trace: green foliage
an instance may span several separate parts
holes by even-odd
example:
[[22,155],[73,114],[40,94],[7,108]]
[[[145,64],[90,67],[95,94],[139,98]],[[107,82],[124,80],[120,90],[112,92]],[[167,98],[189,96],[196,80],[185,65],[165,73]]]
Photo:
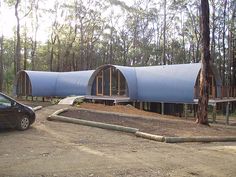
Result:
[[[164,50],[164,24],[163,7],[164,1],[147,0],[141,1],[133,1],[127,2],[119,0],[96,0],[92,1],[88,0],[66,1],[53,1],[54,5],[50,7],[45,5],[45,1],[39,0],[39,5],[37,8],[35,1],[27,0],[20,3],[22,59],[23,58],[24,36],[25,30],[27,39],[25,47],[27,48],[27,69],[32,69],[32,46],[37,25],[38,25],[38,31],[36,39],[40,39],[41,30],[47,32],[48,38],[46,42],[42,41],[37,41],[37,46],[35,54],[35,70],[43,70],[64,71],[94,69],[99,66],[106,63],[137,66],[161,64]],[[198,62],[200,59],[200,37],[199,14],[199,5],[200,1],[194,0],[172,0],[167,1],[166,20],[166,28],[165,55],[168,64]],[[226,14],[227,18],[224,19],[223,10],[224,1],[216,0],[210,0],[211,9],[215,8],[215,24],[212,23],[212,16],[211,19],[211,31],[215,26],[215,38],[214,61],[221,70],[223,63],[223,51],[224,47],[222,42],[224,29],[223,24],[227,24],[225,28],[235,34],[235,18],[232,18],[235,8],[235,1],[231,0],[227,1],[227,9]],[[10,39],[4,38],[4,77],[5,89],[9,91],[12,87],[14,80],[14,64],[15,37]],[[16,1],[12,0],[4,0],[5,3],[13,7]],[[31,6],[32,8],[29,15],[24,18],[24,8],[27,13]],[[225,54],[231,50],[226,46]],[[230,61],[227,54],[225,63]],[[225,40],[226,45],[229,41],[228,36]],[[24,26],[24,21],[27,21],[26,26]],[[52,66],[49,65],[52,59]],[[223,77],[224,72],[220,71]]]
[[16,1],[17,0],[4,0],[4,1],[7,5],[11,6],[15,5]]
[[57,98],[53,98],[50,102],[52,102],[50,103],[55,105],[59,103],[61,99]]

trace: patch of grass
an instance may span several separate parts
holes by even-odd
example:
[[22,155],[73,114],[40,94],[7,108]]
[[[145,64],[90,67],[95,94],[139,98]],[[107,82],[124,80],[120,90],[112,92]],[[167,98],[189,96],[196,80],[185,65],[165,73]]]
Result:
[[59,103],[61,99],[55,98],[54,98],[50,101],[52,105],[53,103],[54,105]]
[[83,98],[79,98],[74,101],[74,105],[78,107],[84,102],[84,99]]

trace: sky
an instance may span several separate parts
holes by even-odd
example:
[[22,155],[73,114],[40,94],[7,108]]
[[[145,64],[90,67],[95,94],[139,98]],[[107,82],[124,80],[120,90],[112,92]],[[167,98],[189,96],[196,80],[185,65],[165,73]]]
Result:
[[[14,12],[14,6],[10,7],[7,6],[3,1],[4,0],[0,0],[1,5],[0,14],[1,12],[0,19],[0,35],[4,34],[4,37],[9,38],[13,37],[14,35],[16,20]],[[44,24],[42,25],[40,25],[39,28],[37,36],[38,40],[44,42],[48,39],[49,33],[48,29],[52,23],[50,18],[47,17],[42,15],[42,17],[40,17],[40,24]],[[39,4],[39,6],[43,6],[46,4],[47,4],[47,8],[53,8],[53,7],[55,0],[43,0],[45,1],[44,4]],[[20,22],[22,27],[26,22],[28,29],[29,28],[31,28],[31,22],[26,20],[23,17]],[[114,8],[113,6],[114,11],[117,12],[122,13],[119,7],[115,6]],[[133,2],[133,0],[125,0],[125,2],[127,5],[131,5]],[[104,14],[105,16],[110,13],[108,12],[104,12],[103,16]],[[62,3],[63,1],[67,1],[66,2],[69,0],[58,0]],[[22,3],[24,2],[23,0]]]
[[[8,6],[0,0],[0,2],[2,2],[1,6],[0,25],[0,35],[3,34],[5,38],[10,38],[14,36],[14,34],[16,23],[16,19],[14,10],[14,6],[10,7]],[[38,32],[38,39],[41,41],[46,41],[48,37],[48,31],[46,30],[50,25],[51,23],[50,18],[49,18],[46,16],[42,16],[42,18],[40,18],[40,24],[44,24],[42,25],[40,25]],[[20,15],[20,19],[21,28],[26,22],[27,27],[30,28],[31,28],[31,21],[27,20],[27,18],[22,18]],[[46,3],[48,8],[53,7],[54,1],[56,0],[45,0]],[[22,30],[22,28],[20,29]],[[22,2],[23,4],[23,1]],[[42,7],[42,4],[41,5]]]
[[16,20],[14,14],[14,9],[12,9],[8,7],[3,3],[1,5],[0,25],[0,34],[4,33],[4,36],[8,37],[12,37],[13,30]]

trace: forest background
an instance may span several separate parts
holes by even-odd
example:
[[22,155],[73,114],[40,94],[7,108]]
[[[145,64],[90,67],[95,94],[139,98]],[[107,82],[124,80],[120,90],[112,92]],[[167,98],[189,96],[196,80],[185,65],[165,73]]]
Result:
[[[139,66],[192,63],[200,62],[200,44],[201,40],[200,27],[200,0],[131,0],[127,1],[111,0],[0,0],[0,90],[11,94],[16,73],[21,70],[64,71],[73,71],[94,69],[103,64],[115,64],[127,66]],[[236,0],[209,0],[210,6],[210,46],[211,58],[213,62],[218,68],[224,85],[229,85],[236,86]]]

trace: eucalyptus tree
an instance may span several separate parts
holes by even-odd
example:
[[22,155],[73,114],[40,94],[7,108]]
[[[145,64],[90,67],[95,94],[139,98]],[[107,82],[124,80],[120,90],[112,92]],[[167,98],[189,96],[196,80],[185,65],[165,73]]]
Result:
[[[21,32],[21,26],[20,21],[24,18],[28,16],[32,9],[32,4],[30,3],[29,2],[29,7],[25,7],[28,5],[28,3],[26,3],[23,5],[22,6],[21,0],[16,0],[14,5],[15,9],[16,25],[16,40],[15,55],[14,57],[15,61],[15,74],[22,69],[21,64],[21,35],[20,30]],[[28,9],[26,10],[21,10],[23,9]],[[26,36],[26,33],[25,34]],[[26,51],[26,48],[25,49]]]
[[209,48],[210,42],[210,38],[209,19],[209,5],[208,0],[201,0],[201,36],[202,34],[201,43],[201,60],[202,64],[200,74],[199,92],[198,105],[197,120],[195,121],[199,124],[209,125],[208,124],[208,105],[209,95],[208,91],[209,83],[210,61],[210,52]]
[[200,6],[199,1],[188,1],[190,2],[186,5],[188,18],[187,19],[186,23],[185,23],[188,27],[187,29],[188,37],[190,41],[191,51],[192,55],[192,59],[191,61],[195,63],[200,61],[200,49],[199,51],[200,45],[200,40],[201,36],[200,33],[200,29],[199,8]]
[[[2,34],[0,34],[0,91],[1,91],[3,90],[3,32],[1,32]],[[2,4],[1,4],[2,2],[0,1],[0,25],[2,28]]]
[[212,61],[214,62],[216,55],[216,38],[215,40],[216,36],[216,0],[211,0],[209,1],[212,8],[211,19],[210,23],[211,27],[211,49],[210,47]]
[[[63,13],[61,7],[62,4],[57,0],[54,3],[53,8],[49,9],[45,9],[45,13],[46,11],[49,16],[50,14],[51,20],[51,24],[49,44],[50,44],[50,49],[49,66],[49,70],[52,71],[59,71],[60,69],[60,63],[61,55],[60,51],[61,49],[60,40],[60,36],[59,34],[62,29],[64,24],[59,23],[59,19],[62,17]],[[55,61],[54,61],[56,56],[57,56],[57,60]]]
[[35,63],[37,60],[37,38],[39,26],[39,0],[33,0],[32,15],[31,21],[32,33],[30,38],[31,42],[31,50],[30,54],[31,56],[32,70],[35,70]]
[[3,83],[2,88],[3,86],[3,91],[8,93],[12,94],[13,85],[14,81],[13,82],[14,78],[14,57],[15,53],[14,52],[15,47],[14,45],[15,41],[13,39],[9,39],[5,37],[1,42],[1,44],[3,47],[1,53],[2,51],[2,55],[3,61],[2,60],[3,72]]
[[4,77],[3,68],[3,35],[1,35],[0,40],[0,91],[4,90],[3,89],[3,81]]
[[162,58],[162,62],[165,66],[166,62],[166,15],[167,11],[166,13],[167,9],[167,4],[166,0],[164,0],[164,16],[163,14],[164,17],[163,22],[164,20],[163,31],[163,51]]
[[15,5],[15,15],[17,23],[16,28],[16,43],[15,54],[14,58],[15,66],[15,75],[20,69],[21,71],[21,65],[20,67],[21,59],[21,43],[20,39],[21,41],[20,30],[20,24],[19,9],[20,0],[16,0]]
[[222,37],[223,53],[223,60],[222,75],[223,75],[222,80],[224,86],[225,82],[225,78],[224,75],[227,73],[226,68],[227,63],[226,60],[226,47],[225,43],[226,33],[226,16],[227,4],[227,0],[225,0],[223,6],[223,24]]
[[230,63],[231,77],[230,82],[231,80],[231,85],[235,87],[236,85],[236,49],[235,51],[236,45],[236,1],[232,1],[231,6],[232,12],[230,17],[230,21],[229,26],[230,24],[229,33],[229,57]]

